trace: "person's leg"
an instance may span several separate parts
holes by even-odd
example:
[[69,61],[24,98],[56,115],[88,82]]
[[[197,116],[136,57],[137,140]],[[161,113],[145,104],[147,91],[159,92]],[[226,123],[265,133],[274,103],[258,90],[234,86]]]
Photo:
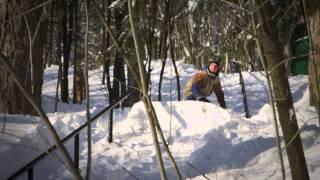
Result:
[[196,98],[192,95],[190,95],[186,97],[185,96],[184,100],[196,100]]
[[224,93],[222,89],[220,80],[218,79],[215,84],[213,88],[214,92],[216,95],[218,101],[221,107],[225,109],[227,108],[226,103],[224,97]]
[[195,96],[191,95],[190,95],[186,97],[185,96],[185,100],[192,100],[197,101],[210,102],[206,97],[201,97],[197,99]]

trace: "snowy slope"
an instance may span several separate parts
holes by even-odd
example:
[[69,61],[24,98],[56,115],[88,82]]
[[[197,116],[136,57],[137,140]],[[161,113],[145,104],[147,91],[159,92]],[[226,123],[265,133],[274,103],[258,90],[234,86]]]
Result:
[[[152,78],[152,99],[165,137],[169,143],[170,149],[185,179],[204,179],[203,175],[212,179],[281,179],[277,153],[275,146],[275,132],[272,117],[271,107],[267,104],[267,89],[264,77],[258,72],[251,73],[247,72],[243,73],[248,95],[249,107],[252,117],[248,119],[244,116],[241,91],[238,74],[221,74],[222,84],[228,109],[224,110],[218,106],[214,94],[209,98],[213,103],[208,103],[189,101],[177,101],[176,81],[173,68],[169,61],[165,71],[165,77],[162,87],[163,97],[161,102],[157,101],[158,81],[161,62],[157,62],[153,65]],[[155,153],[148,121],[143,104],[139,102],[131,108],[118,109],[114,113],[114,142],[110,144],[107,140],[108,128],[108,113],[105,114],[93,124],[93,130],[92,179],[142,179],[160,179],[157,167]],[[20,125],[15,125],[13,119],[7,126],[6,133],[17,133],[9,126],[24,129],[19,135],[21,138],[0,134],[0,143],[5,145],[0,146],[0,177],[6,177],[27,161],[39,151],[31,147],[27,152],[23,145],[32,141],[35,147],[40,144],[43,150],[47,144],[46,140],[52,143],[48,134],[45,139],[39,137],[39,131],[46,135],[46,131],[39,119],[28,116],[29,121],[19,119]],[[310,175],[312,179],[316,180],[320,173],[320,132],[314,108],[308,106],[309,98],[307,87],[307,76],[298,76],[289,78],[294,98],[299,124],[302,128],[302,137]],[[46,70],[46,78],[43,90],[44,94],[43,105],[51,121],[62,138],[85,122],[85,105],[59,104],[59,112],[53,113],[53,98],[55,94],[56,76],[56,66]],[[51,156],[51,157],[39,163],[35,168],[36,179],[73,179],[65,167]],[[97,70],[90,73],[91,91],[91,113],[95,113],[108,104],[104,86],[100,85],[101,74]],[[182,87],[195,71],[193,67],[178,61],[177,65]],[[81,156],[80,167],[84,176],[86,165],[86,139],[85,130],[81,135]],[[176,179],[172,166],[164,150],[163,155],[169,179]],[[286,173],[289,180],[290,174],[285,156]],[[72,152],[72,142],[67,142],[67,148]]]

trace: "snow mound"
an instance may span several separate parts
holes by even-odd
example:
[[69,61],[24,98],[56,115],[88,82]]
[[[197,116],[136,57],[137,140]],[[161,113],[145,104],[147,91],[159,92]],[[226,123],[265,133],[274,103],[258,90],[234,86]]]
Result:
[[[238,121],[239,119],[231,115],[229,111],[221,108],[215,104],[192,101],[186,101],[180,102],[174,101],[172,102],[153,102],[163,133],[170,147],[172,153],[186,179],[196,177],[200,174],[196,169],[198,168],[205,173],[217,170],[222,167],[227,169],[232,168],[238,168],[242,167],[254,157],[274,145],[274,139],[269,137],[259,137],[248,139],[259,131],[254,131],[248,134],[249,129],[243,127],[251,123],[247,120]],[[114,143],[109,147],[95,151],[94,156],[100,160],[96,162],[93,169],[104,167],[106,174],[103,178],[110,178],[114,174],[121,174],[122,179],[130,179],[130,175],[121,172],[124,167],[135,175],[144,179],[158,178],[158,174],[151,131],[145,109],[144,104],[140,102],[134,105],[128,113],[128,116],[114,122]],[[167,156],[163,149],[163,155],[170,180],[175,178],[172,166]],[[103,138],[93,145],[97,148],[107,146],[106,138]],[[235,133],[242,129],[242,133]],[[116,113],[121,115],[121,112]]]

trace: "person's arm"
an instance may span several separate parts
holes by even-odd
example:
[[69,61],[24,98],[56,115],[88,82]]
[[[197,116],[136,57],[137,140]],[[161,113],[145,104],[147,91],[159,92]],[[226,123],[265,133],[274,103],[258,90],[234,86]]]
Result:
[[200,88],[198,84],[194,83],[193,83],[191,88],[192,92],[192,94],[195,98],[197,101],[210,102],[207,98],[200,93]]
[[200,88],[198,84],[194,82],[193,84],[192,82],[191,92],[192,90],[192,95],[197,99],[201,97],[201,93],[199,92]]
[[220,80],[218,79],[213,88],[214,91],[218,100],[218,102],[222,108],[226,109],[227,108],[226,103],[224,97],[224,93],[222,89]]
[[206,78],[205,73],[201,72],[197,73],[193,76],[193,82],[191,88],[191,92],[193,97],[194,96],[196,100],[200,101],[209,102],[206,98],[204,94],[200,91],[203,86],[208,82],[206,82]]

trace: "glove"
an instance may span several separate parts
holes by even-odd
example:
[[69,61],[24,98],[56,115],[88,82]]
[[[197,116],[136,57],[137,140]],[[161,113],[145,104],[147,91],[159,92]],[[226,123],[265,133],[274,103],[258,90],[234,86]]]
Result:
[[197,101],[210,102],[206,97],[197,97],[197,99],[196,97]]

